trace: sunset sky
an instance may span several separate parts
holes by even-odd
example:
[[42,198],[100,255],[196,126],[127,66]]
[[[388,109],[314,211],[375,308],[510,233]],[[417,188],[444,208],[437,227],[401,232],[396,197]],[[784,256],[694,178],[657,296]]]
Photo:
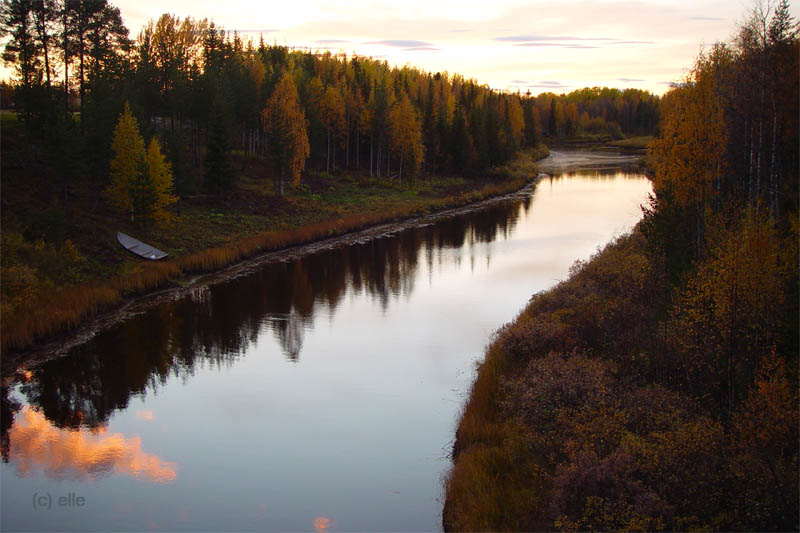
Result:
[[299,2],[271,2],[191,0],[117,0],[132,37],[136,37],[143,24],[167,11],[180,17],[208,18],[227,29],[258,38],[260,33],[268,43],[365,55],[385,59],[396,66],[408,63],[432,72],[443,70],[457,72],[498,89],[529,91],[534,94],[547,91],[562,92],[586,86],[634,87],[661,94],[685,73],[703,46],[728,39],[753,4],[747,0],[697,1],[675,0],[626,1],[466,0],[455,2],[420,0],[333,3],[315,0]]
[[[267,43],[323,51],[353,53],[387,60],[391,65],[409,64],[431,72],[444,71],[459,73],[496,89],[538,93],[549,91],[560,93],[587,86],[645,89],[660,95],[684,75],[700,51],[718,41],[728,41],[754,5],[751,0],[657,0],[637,1],[615,0],[463,0],[458,2],[426,0],[335,2],[315,0],[288,2],[237,0],[110,0],[119,7],[132,38],[136,38],[143,25],[167,12],[179,17],[207,18],[223,28],[257,40],[261,34]],[[0,65],[0,78],[10,78],[13,70]],[[792,15],[798,20],[797,7],[791,6]]]

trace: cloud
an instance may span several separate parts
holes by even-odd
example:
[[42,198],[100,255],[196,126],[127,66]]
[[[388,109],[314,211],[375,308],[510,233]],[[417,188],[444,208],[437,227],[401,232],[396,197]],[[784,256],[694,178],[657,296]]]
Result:
[[526,86],[526,88],[541,88],[551,90],[561,89],[565,89],[570,87],[572,87],[567,85],[555,86],[545,85],[535,84],[531,84]]
[[429,42],[424,41],[412,40],[382,40],[378,41],[370,41],[363,44],[380,45],[403,48],[407,49],[411,48],[428,47],[432,46],[434,44]]
[[241,29],[236,28],[232,29],[227,29],[223,30],[227,33],[237,32],[241,34],[251,34],[266,33],[277,32],[281,30],[275,29]]
[[569,49],[585,49],[598,48],[597,46],[587,45],[582,44],[560,43],[527,42],[525,43],[518,43],[513,46],[520,47],[559,47]]
[[415,47],[405,48],[404,51],[436,51],[440,50],[440,49],[436,47],[426,46],[417,46],[419,47]]
[[636,41],[633,40],[629,41],[618,41],[609,43],[607,44],[613,45],[617,45],[638,44],[655,44],[655,41]]
[[605,37],[601,38],[588,38],[569,36],[556,36],[534,35],[516,35],[512,36],[498,37],[494,38],[495,41],[522,42],[551,41],[613,41],[614,39]]
[[697,16],[692,16],[694,17],[689,17],[690,20],[703,21],[723,21],[727,19],[719,17]]
[[573,86],[563,84],[558,81],[547,80],[543,80],[536,83],[529,84],[525,87],[532,88],[559,89],[567,88]]
[[453,30],[449,30],[450,33],[457,33],[470,32],[473,30],[469,29],[455,29]]
[[321,44],[329,44],[342,43],[346,43],[351,42],[347,40],[337,39],[319,39],[314,42]]
[[514,84],[518,84],[522,85],[530,83],[529,81],[525,80],[512,80],[508,83]]

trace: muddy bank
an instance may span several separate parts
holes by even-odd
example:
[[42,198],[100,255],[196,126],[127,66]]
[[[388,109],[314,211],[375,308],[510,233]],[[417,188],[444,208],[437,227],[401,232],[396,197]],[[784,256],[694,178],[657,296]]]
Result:
[[567,148],[563,149],[553,149],[548,157],[539,161],[537,165],[540,171],[550,174],[561,174],[583,170],[592,170],[641,169],[640,159],[638,155],[618,151],[604,150],[592,151]]

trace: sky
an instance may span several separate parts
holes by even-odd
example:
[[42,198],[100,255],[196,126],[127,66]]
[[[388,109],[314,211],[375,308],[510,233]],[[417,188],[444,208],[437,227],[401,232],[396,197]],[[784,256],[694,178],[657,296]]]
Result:
[[703,47],[730,39],[753,5],[753,0],[527,0],[393,0],[337,2],[314,0],[226,0],[111,0],[119,9],[134,39],[144,24],[166,12],[180,17],[207,18],[228,30],[271,43],[323,51],[353,53],[387,60],[391,65],[409,64],[430,72],[449,71],[501,90],[560,93],[587,86],[638,88],[661,94],[684,76]]

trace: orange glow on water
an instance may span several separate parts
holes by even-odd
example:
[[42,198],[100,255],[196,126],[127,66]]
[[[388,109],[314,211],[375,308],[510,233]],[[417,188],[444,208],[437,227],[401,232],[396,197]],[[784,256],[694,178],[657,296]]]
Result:
[[154,415],[152,411],[148,410],[137,410],[135,415],[137,420],[148,421],[148,422],[154,420]]
[[119,433],[109,434],[107,428],[74,430],[56,428],[40,413],[26,406],[15,417],[14,423],[9,432],[10,448],[10,460],[16,463],[18,475],[26,477],[38,467],[51,479],[80,481],[96,479],[111,473],[126,475],[156,483],[170,482],[176,478],[176,463],[166,462],[155,455],[145,453],[141,448],[141,439],[138,435],[128,438]]
[[320,532],[326,531],[330,529],[331,525],[331,520],[326,517],[318,517],[313,520],[314,530]]

